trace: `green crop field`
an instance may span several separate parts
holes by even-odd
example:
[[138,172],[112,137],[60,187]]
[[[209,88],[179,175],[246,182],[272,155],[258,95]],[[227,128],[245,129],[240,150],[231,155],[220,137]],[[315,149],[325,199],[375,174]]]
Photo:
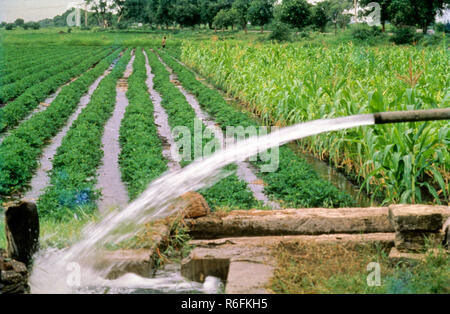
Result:
[[[284,6],[307,3],[302,0],[285,1],[266,21],[258,8],[264,1],[248,1],[248,12],[243,19],[241,6],[218,3],[213,15],[201,23],[190,22],[192,4],[184,3],[172,8],[174,21],[152,22],[164,15],[159,9],[152,17],[129,17],[138,11],[129,10],[118,17],[115,12],[101,22],[100,13],[86,12],[90,20],[82,27],[67,27],[62,21],[69,12],[38,24],[17,22],[0,24],[0,248],[7,246],[4,218],[5,209],[14,202],[26,200],[36,203],[41,226],[41,248],[66,248],[80,240],[85,224],[99,222],[107,213],[119,213],[146,191],[148,187],[166,174],[181,173],[180,181],[205,201],[218,221],[228,215],[247,215],[251,209],[265,210],[319,208],[322,213],[337,208],[371,207],[407,204],[450,205],[450,123],[446,120],[360,126],[307,137],[282,144],[245,159],[237,158],[221,165],[221,173],[206,184],[182,176],[195,162],[221,152],[221,139],[229,139],[228,130],[273,130],[316,120],[384,112],[450,108],[450,49],[446,25],[426,20],[419,24],[398,13],[383,21],[383,28],[350,24],[341,6],[333,19],[321,22],[319,9],[321,5],[309,6],[310,16],[302,20],[294,15],[301,13]],[[448,257],[446,253],[426,257],[417,268],[405,269],[389,263],[387,248],[375,246],[357,247],[319,245],[313,246],[300,242],[292,246],[281,244],[271,247],[278,265],[269,287],[276,293],[422,293],[447,293]],[[152,262],[159,266],[173,256],[185,257],[190,248],[187,224],[177,218],[169,223],[168,237]],[[153,243],[152,225],[144,219],[138,222],[146,228],[110,248],[143,249]],[[386,285],[372,289],[366,286],[364,268],[372,259],[380,262],[386,270]],[[167,211],[173,210],[178,190],[166,187]],[[340,1],[329,0],[323,10],[337,10]],[[403,275],[413,283],[409,290],[401,286]],[[433,32],[426,34],[416,29],[433,25]],[[269,171],[262,170],[276,159],[276,166]],[[258,232],[251,222],[242,222],[252,231]],[[130,224],[116,232],[129,232]],[[145,208],[151,214],[159,208]],[[116,203],[103,205],[109,198]],[[317,268],[318,258],[325,261]],[[256,212],[261,216],[274,213]],[[253,133],[244,133],[245,140]]]

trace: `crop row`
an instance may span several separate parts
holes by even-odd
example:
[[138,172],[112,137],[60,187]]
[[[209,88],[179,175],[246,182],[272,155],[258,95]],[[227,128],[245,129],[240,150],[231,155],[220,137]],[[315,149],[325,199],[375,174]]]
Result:
[[116,101],[116,83],[123,73],[131,57],[129,49],[118,62],[114,68],[100,83],[94,92],[88,105],[82,111],[65,136],[53,159],[53,168],[50,175],[50,184],[37,202],[39,212],[41,216],[58,220],[65,219],[70,219],[81,213],[94,210],[96,206],[95,201],[99,195],[95,188],[98,168],[103,157],[102,138],[105,124],[110,117],[114,109]]
[[48,48],[32,48],[28,47],[25,50],[22,46],[14,47],[9,46],[9,47],[3,50],[4,51],[0,50],[0,56],[2,61],[0,63],[0,75],[2,76],[10,73],[14,71],[17,66],[25,65],[28,66],[38,64],[43,56],[50,56],[55,53],[65,53],[74,48],[71,47],[59,47],[55,49],[54,47]]
[[8,136],[5,139],[0,146],[0,154],[2,157],[0,164],[0,194],[8,195],[16,191],[22,190],[26,187],[38,165],[37,159],[42,152],[43,148],[48,142],[64,125],[69,117],[75,110],[82,95],[87,92],[89,87],[109,66],[113,60],[118,55],[119,51],[116,52],[104,59],[95,67],[67,86],[63,87],[60,93],[52,103],[47,110],[38,113],[28,120],[23,123]]
[[[4,85],[0,87],[0,102],[5,103],[17,97],[30,87],[74,66],[78,64],[87,58],[97,53],[101,50],[97,48],[88,52],[87,55],[80,53],[82,51],[74,51],[68,55],[61,55],[52,60],[48,60],[43,63],[47,66],[38,71],[22,78],[19,80],[10,84]],[[24,68],[20,67],[16,71],[20,71]]]
[[[206,77],[216,85],[243,101],[249,111],[256,113],[268,124],[288,125],[317,119],[339,117],[372,112],[450,107],[450,96],[448,52],[443,49],[429,48],[422,49],[398,47],[369,48],[346,45],[331,48],[323,47],[303,47],[299,45],[231,45],[227,43],[212,43],[196,44],[190,43],[183,48],[182,59],[184,63]],[[449,126],[447,122],[412,123],[355,128],[302,139],[304,149],[331,163],[356,179],[368,192],[381,197],[386,202],[441,202],[448,203],[450,188],[450,156],[448,152]]]
[[167,163],[162,154],[162,144],[160,139],[154,121],[153,110],[153,105],[149,96],[146,83],[147,75],[145,64],[145,57],[141,49],[136,49],[132,75],[128,79],[128,89],[126,95],[129,101],[120,129],[120,141],[121,151],[119,157],[119,162],[123,183],[125,181],[130,199],[133,199],[141,193],[151,181],[167,170]]
[[[169,73],[158,59],[155,53],[148,51],[149,63],[152,69],[152,73],[155,75],[154,82],[155,89],[161,94],[162,100],[162,104],[168,115],[169,123],[172,129],[179,126],[185,126],[190,130],[191,138],[190,142],[192,146],[191,153],[192,160],[194,156],[194,130],[195,132],[194,123],[197,118],[194,111],[187,101],[183,94],[170,82],[170,77]],[[221,180],[213,186],[208,189],[201,191],[210,206],[213,210],[222,207],[229,207],[246,209],[258,206],[258,203],[248,189],[246,183],[233,174]],[[182,166],[188,165],[190,161],[184,160],[181,163]],[[225,169],[230,170],[236,167],[236,165],[231,165]],[[208,142],[204,137],[202,146]],[[202,124],[202,132],[206,127]]]
[[0,87],[14,82],[48,67],[52,64],[49,62],[57,63],[56,59],[59,57],[64,57],[69,58],[72,56],[71,53],[81,53],[83,50],[73,48],[69,50],[67,48],[63,49],[55,49],[51,51],[47,51],[46,53],[40,52],[25,61],[19,62],[9,63],[6,71],[0,71]]
[[[261,172],[259,174],[267,184],[265,190],[268,195],[275,199],[282,200],[285,206],[300,207],[344,207],[352,204],[351,198],[346,194],[339,190],[330,183],[319,178],[318,176],[305,160],[300,158],[287,146],[282,146],[279,151],[279,165],[275,172]],[[258,124],[246,113],[240,111],[229,105],[223,98],[218,91],[207,87],[196,79],[195,75],[180,64],[167,54],[162,54],[162,57],[169,66],[176,72],[179,79],[185,88],[196,96],[201,106],[210,114],[214,117],[216,122],[225,130],[227,126],[258,126]],[[255,165],[264,164],[259,158]]]
[[14,126],[27,116],[36,106],[50,94],[55,91],[61,86],[90,68],[96,63],[107,55],[111,53],[111,49],[106,49],[98,53],[94,54],[89,57],[83,57],[83,61],[77,65],[69,68],[31,87],[24,93],[4,107],[0,109],[0,133],[4,132],[6,129]]

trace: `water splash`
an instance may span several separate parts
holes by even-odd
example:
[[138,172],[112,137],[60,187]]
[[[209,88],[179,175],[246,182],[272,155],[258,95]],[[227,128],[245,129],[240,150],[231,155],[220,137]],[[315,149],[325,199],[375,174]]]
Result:
[[178,198],[186,192],[200,189],[211,185],[223,177],[222,168],[228,164],[243,161],[250,157],[273,147],[282,145],[293,140],[322,133],[372,124],[376,123],[372,114],[365,114],[333,119],[323,119],[304,123],[280,129],[262,137],[248,139],[232,144],[208,157],[194,161],[188,166],[182,169],[166,173],[151,183],[141,196],[122,210],[109,213],[98,223],[87,225],[83,230],[82,240],[67,249],[56,254],[47,254],[36,255],[35,264],[30,280],[32,292],[50,292],[69,293],[73,291],[67,283],[67,266],[75,262],[82,266],[81,277],[81,284],[85,286],[98,284],[100,279],[106,275],[108,270],[95,270],[94,265],[106,244],[116,244],[130,238],[139,232],[141,226],[150,221],[169,216],[181,208],[177,203]]

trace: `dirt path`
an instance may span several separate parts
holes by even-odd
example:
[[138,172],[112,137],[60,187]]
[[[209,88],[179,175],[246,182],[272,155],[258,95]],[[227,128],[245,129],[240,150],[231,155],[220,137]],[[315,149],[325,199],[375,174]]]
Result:
[[[77,109],[70,117],[66,125],[61,130],[52,140],[50,145],[45,148],[39,161],[40,166],[30,182],[31,189],[25,195],[25,199],[36,201],[43,192],[43,189],[49,184],[50,180],[48,173],[52,168],[52,163],[58,147],[61,145],[63,139],[75,120],[76,120],[81,112],[88,104],[92,95],[104,77],[110,72],[111,68],[103,73],[89,88],[88,93],[81,98]],[[57,92],[49,97],[45,102],[50,103],[55,99],[62,87]]]
[[102,140],[104,155],[102,160],[102,164],[98,172],[98,181],[97,188],[102,189],[102,195],[98,203],[99,212],[103,212],[110,208],[117,207],[122,208],[128,204],[129,199],[126,187],[122,181],[119,163],[120,146],[119,139],[119,133],[121,122],[124,116],[126,108],[129,103],[126,94],[128,87],[128,77],[133,73],[133,63],[135,58],[133,50],[133,55],[127,66],[122,78],[118,81],[116,89],[116,103],[113,114],[106,124]]
[[[257,170],[250,163],[243,161],[245,162],[237,162],[237,176],[242,180],[246,182],[248,187],[251,191],[256,199],[263,202],[265,206],[269,206],[270,208],[277,209],[282,208],[277,202],[271,201],[268,198],[264,193],[264,182],[256,176]],[[190,93],[181,86],[178,82],[178,78],[171,68],[166,65],[161,58],[159,58],[160,62],[164,65],[169,72],[171,81],[174,83],[184,96],[195,112],[197,118],[201,120],[207,128],[211,130],[216,138],[219,139],[222,149],[224,146],[224,135],[222,129],[217,124],[206,112],[202,110],[200,105],[195,96]]]
[[146,52],[144,51],[146,62],[147,78],[146,83],[148,87],[148,91],[150,95],[154,108],[154,115],[155,123],[157,127],[157,131],[163,145],[163,149],[162,154],[167,159],[168,163],[168,167],[170,171],[175,170],[181,169],[179,162],[175,160],[174,156],[176,156],[175,143],[172,135],[170,126],[168,122],[168,116],[165,110],[161,104],[162,99],[160,95],[154,88],[153,80],[154,76],[151,71]]

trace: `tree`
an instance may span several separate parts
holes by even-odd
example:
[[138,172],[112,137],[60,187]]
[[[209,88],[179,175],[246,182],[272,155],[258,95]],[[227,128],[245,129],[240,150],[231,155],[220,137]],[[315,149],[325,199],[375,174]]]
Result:
[[235,24],[239,22],[239,16],[236,11],[236,10],[232,8],[233,9],[221,9],[214,18],[213,23],[215,27],[216,28],[220,28],[223,30],[228,27],[231,26],[233,30]]
[[[128,22],[132,21],[135,22],[150,23],[154,21],[158,5],[158,0],[152,0],[148,1],[146,0],[126,0],[123,5],[122,12],[123,19]],[[119,24],[122,20],[119,15],[117,23]]]
[[199,10],[197,6],[193,0],[177,0],[176,4],[175,2],[173,13],[175,22],[179,23],[181,27],[186,26],[186,27],[190,26],[193,27],[200,23],[200,15]]
[[235,0],[233,3],[232,8],[236,10],[239,21],[239,23],[244,30],[246,35],[247,34],[248,14],[248,10],[250,6],[250,0]]
[[[380,14],[380,22],[382,26],[382,32],[385,32],[385,25],[387,20],[388,22],[391,18],[391,9],[390,7],[393,1],[391,0],[378,0],[375,2],[379,4],[381,9]],[[368,5],[370,3],[375,1],[372,0],[359,0],[360,5],[363,7]]]
[[168,25],[172,23],[173,19],[171,13],[172,5],[172,1],[170,0],[159,0],[158,5],[158,6],[155,18],[156,18],[156,22],[161,25],[165,25],[167,30],[168,29]]
[[8,23],[5,25],[5,29],[8,30],[13,30],[15,26],[15,24],[13,23]]
[[322,1],[324,2],[320,2],[313,7],[312,11],[311,22],[322,32],[324,32],[326,26],[331,19],[330,14],[330,8],[331,4],[327,1]]
[[89,9],[93,11],[94,15],[97,19],[98,20],[98,24],[104,28],[108,27],[108,20],[110,20],[111,16],[112,4],[111,4],[106,0],[85,0],[87,6],[89,6]]
[[300,29],[310,24],[311,12],[310,5],[304,0],[284,0],[279,9],[279,13],[278,13],[280,21],[284,23],[288,24],[296,28]]
[[129,0],[113,0],[111,6],[110,4],[110,9],[111,9],[115,10],[118,17],[117,20],[117,24],[119,24],[121,20],[125,13],[126,9],[126,3],[131,1]]
[[15,26],[19,27],[23,27],[25,23],[23,19],[21,18],[17,18],[19,19],[16,19],[14,23],[15,25]]
[[435,21],[436,14],[441,13],[450,4],[450,0],[391,0],[391,4],[389,6],[389,12],[391,16],[391,22],[397,26],[420,26],[425,34],[429,25]]
[[261,33],[263,33],[264,27],[265,24],[269,23],[273,16],[273,4],[274,4],[272,0],[253,0],[250,5],[248,9],[248,18],[251,24],[261,27]]
[[339,24],[339,27],[343,28],[350,23],[351,19],[351,14],[347,13],[343,13],[352,7],[352,1],[350,0],[343,1],[339,0],[330,0],[330,17],[335,27],[335,35],[337,32],[337,27]]

